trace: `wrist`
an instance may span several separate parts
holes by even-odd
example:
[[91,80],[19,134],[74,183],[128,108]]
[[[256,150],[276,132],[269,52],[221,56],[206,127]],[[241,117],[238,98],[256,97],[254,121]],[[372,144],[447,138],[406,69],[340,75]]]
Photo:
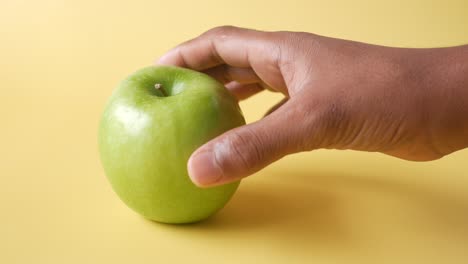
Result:
[[422,54],[417,54],[416,65],[411,66],[418,71],[419,87],[422,91],[423,102],[423,118],[427,126],[424,126],[430,138],[432,146],[442,155],[446,155],[455,151],[468,147],[468,46],[461,46],[461,47],[426,49],[421,50]]

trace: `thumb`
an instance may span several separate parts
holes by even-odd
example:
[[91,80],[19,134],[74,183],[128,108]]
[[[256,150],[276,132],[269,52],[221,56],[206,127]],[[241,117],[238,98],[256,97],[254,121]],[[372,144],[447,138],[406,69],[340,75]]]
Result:
[[[188,162],[188,171],[192,181],[197,185],[201,187],[205,187],[219,185],[238,180],[258,171],[273,162],[290,153],[297,151],[297,148],[300,136],[295,126],[290,126],[292,121],[287,111],[275,111],[275,112],[257,122],[233,129],[214,139],[202,146],[193,153]],[[281,108],[286,108],[285,105]]]

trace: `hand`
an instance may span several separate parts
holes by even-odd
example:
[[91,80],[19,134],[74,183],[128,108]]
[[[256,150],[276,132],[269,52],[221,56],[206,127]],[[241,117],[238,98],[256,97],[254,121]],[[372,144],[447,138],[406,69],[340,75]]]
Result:
[[180,45],[163,56],[158,63],[186,67],[205,72],[223,83],[240,101],[267,88],[282,93],[286,97],[269,114],[259,121],[229,131],[205,144],[193,153],[188,163],[188,170],[193,182],[201,187],[227,183],[249,175],[288,154],[322,148],[333,149],[347,149],[378,152],[409,160],[423,161],[437,159],[445,155],[468,146],[468,47],[432,49],[407,49],[386,47],[330,38],[307,33],[283,32],[265,32],[232,27],[220,27],[211,30],[194,39]]

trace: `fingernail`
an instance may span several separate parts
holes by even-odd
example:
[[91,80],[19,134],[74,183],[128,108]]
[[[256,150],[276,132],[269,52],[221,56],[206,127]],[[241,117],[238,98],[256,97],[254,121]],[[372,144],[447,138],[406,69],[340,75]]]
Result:
[[216,163],[214,157],[214,153],[210,151],[200,152],[195,154],[189,159],[188,166],[188,170],[190,177],[194,183],[198,186],[209,186],[214,184],[218,182],[222,177],[222,171]]

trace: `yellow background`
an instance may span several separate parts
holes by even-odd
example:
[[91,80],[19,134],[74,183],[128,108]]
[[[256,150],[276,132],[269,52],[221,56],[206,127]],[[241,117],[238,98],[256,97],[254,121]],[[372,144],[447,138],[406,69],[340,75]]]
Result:
[[[147,65],[174,45],[217,25],[229,24],[267,30],[286,30],[303,31],[379,44],[412,47],[446,46],[468,43],[468,4],[467,0],[415,1],[330,0],[326,1],[256,1],[252,0],[220,1],[142,1],[0,0],[0,263],[333,263],[468,263],[468,151],[461,151],[436,162],[420,163],[407,162],[377,154],[352,152],[320,151],[290,156],[245,180],[231,202],[214,218],[199,224],[184,226],[163,225],[144,220],[124,206],[110,188],[99,163],[96,140],[97,124],[106,99],[120,79],[137,69]],[[258,119],[267,108],[279,99],[278,95],[264,93],[240,104],[249,122]]]

